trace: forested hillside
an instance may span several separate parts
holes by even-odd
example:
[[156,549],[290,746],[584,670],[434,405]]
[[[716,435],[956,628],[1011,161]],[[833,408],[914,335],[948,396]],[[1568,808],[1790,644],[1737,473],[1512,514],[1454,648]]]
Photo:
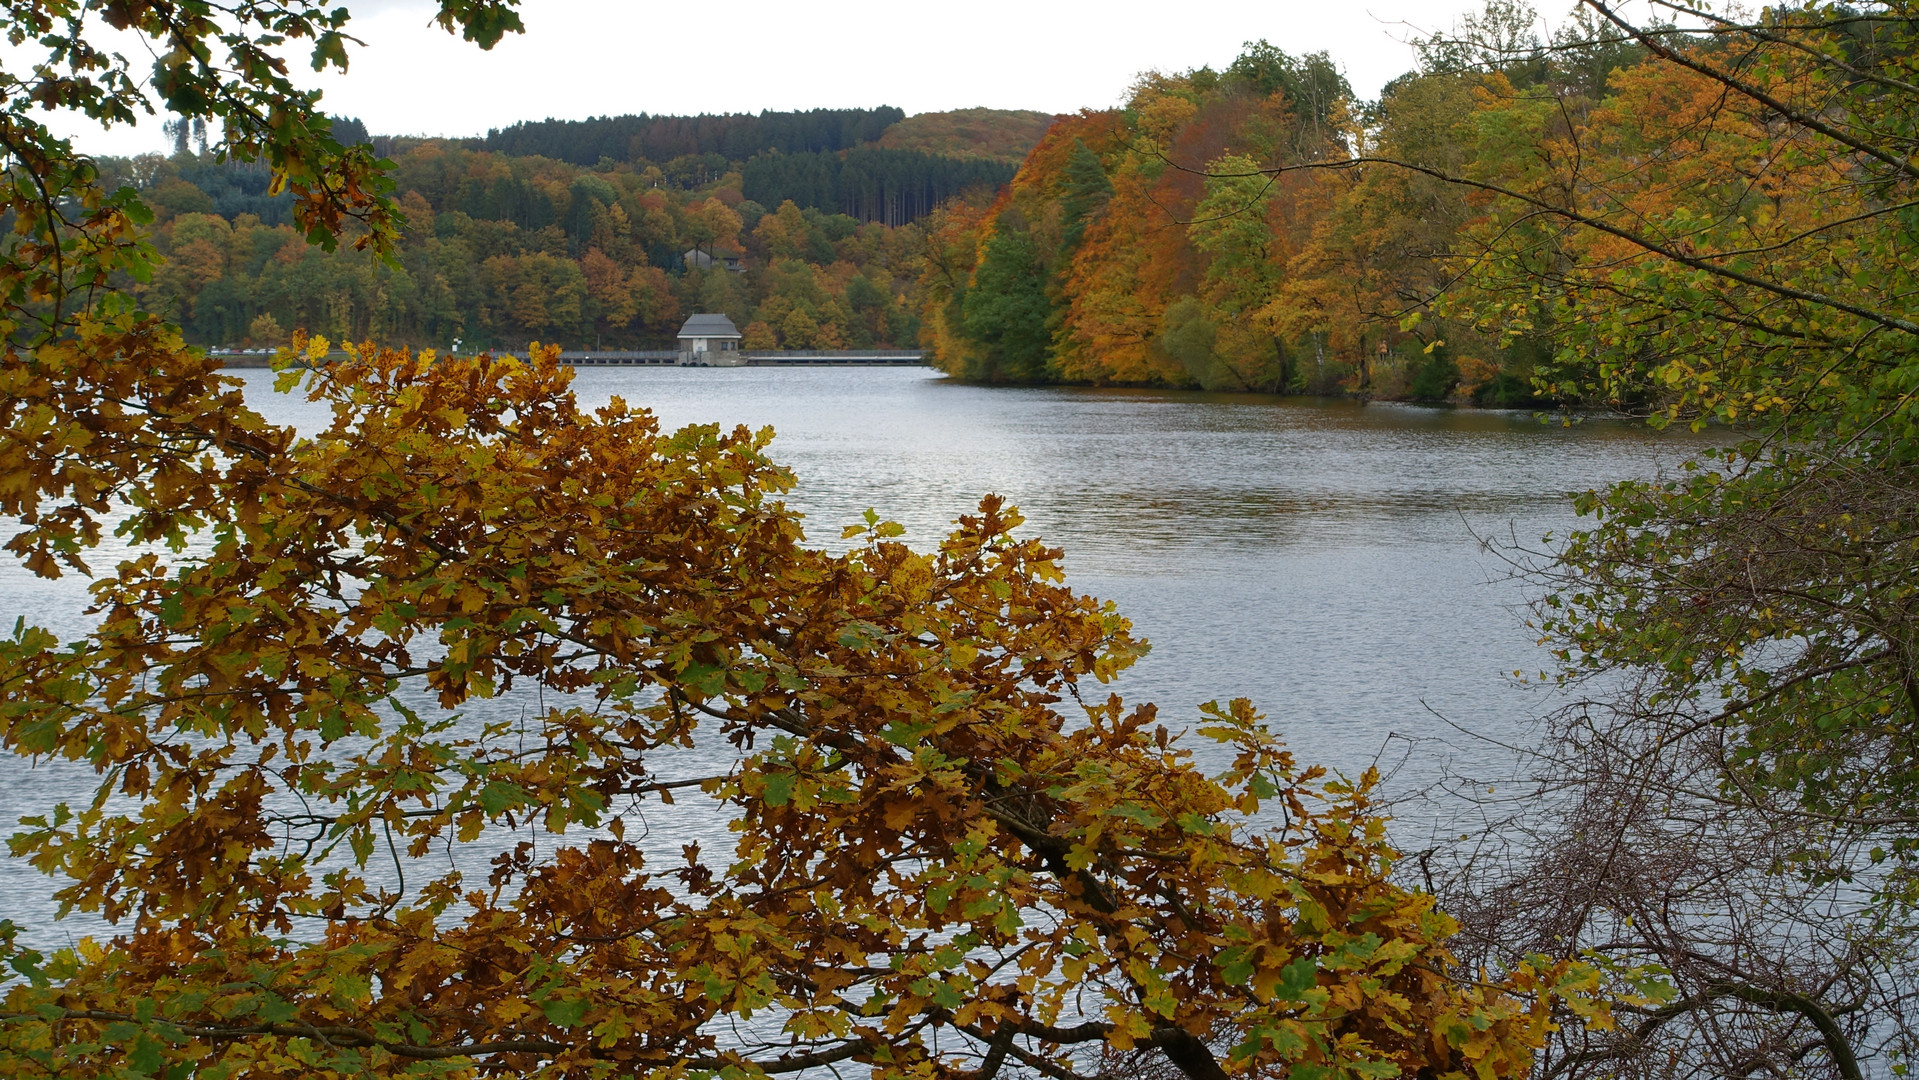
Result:
[[[426,140],[397,152],[393,174],[408,222],[393,266],[343,246],[331,253],[308,245],[291,223],[288,197],[268,195],[266,169],[189,155],[109,163],[145,190],[157,213],[153,239],[167,260],[138,291],[178,320],[191,340],[213,345],[272,346],[299,328],[340,340],[379,340],[462,348],[521,347],[533,340],[591,349],[669,346],[685,313],[724,312],[747,332],[749,348],[911,346],[918,336],[916,303],[909,298],[919,267],[917,226],[893,227],[783,202],[770,208],[745,197],[740,173],[724,166],[694,183],[652,165],[589,169],[544,157],[515,157]],[[745,273],[685,265],[688,252],[743,256]]]
[[921,219],[943,203],[972,190],[995,190],[1013,178],[1014,166],[990,159],[947,157],[914,150],[862,148],[839,153],[811,152],[760,155],[745,163],[742,188],[748,198],[767,206],[790,200],[801,206],[844,214],[861,220],[900,225]]
[[878,145],[888,149],[911,150],[956,157],[978,157],[1018,165],[1043,136],[1057,117],[1037,111],[971,108],[913,115],[893,124],[879,138]]
[[742,161],[769,150],[787,153],[843,150],[874,142],[906,116],[899,108],[883,106],[873,109],[857,109],[680,116],[638,114],[592,118],[581,121],[549,120],[524,122],[488,132],[475,148],[513,156],[540,156],[587,166],[606,160],[619,162],[642,160],[663,163],[677,157],[718,154],[732,161]]
[[668,182],[683,188],[703,187],[733,170],[743,174],[745,197],[769,207],[790,199],[801,208],[898,225],[920,219],[941,203],[973,187],[997,188],[1012,178],[1014,168],[1045,131],[1044,115],[977,110],[922,115],[908,120],[900,108],[881,108],[684,116],[629,115],[574,121],[550,120],[517,124],[469,142],[468,147],[510,156],[538,156],[582,166],[624,163],[658,167]]
[[[599,348],[667,346],[687,312],[724,311],[762,348],[905,346],[918,339],[919,218],[967,194],[979,203],[1013,177],[1017,156],[1038,137],[1032,113],[917,117],[907,147],[879,141],[903,122],[901,109],[882,108],[683,117],[642,115],[520,123],[473,140],[375,139],[376,149],[388,154],[409,225],[394,267],[348,251],[311,250],[291,224],[292,197],[271,193],[268,167],[222,161],[204,152],[205,128],[170,127],[175,153],[105,164],[144,193],[159,214],[153,238],[168,261],[143,288],[148,300],[171,310],[191,339],[205,344],[270,346],[300,327],[335,338],[478,347],[520,347],[533,340]],[[744,274],[688,266],[687,252],[738,259]],[[335,118],[336,135],[355,142],[370,137],[358,120]]]

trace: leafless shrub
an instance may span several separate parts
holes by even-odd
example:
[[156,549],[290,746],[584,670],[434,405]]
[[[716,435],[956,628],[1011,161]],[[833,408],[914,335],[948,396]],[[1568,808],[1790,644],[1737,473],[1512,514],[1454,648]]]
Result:
[[[1919,478],[1911,469],[1867,461],[1798,459],[1761,499],[1728,502],[1706,484],[1698,496],[1669,500],[1670,516],[1637,525],[1638,545],[1509,554],[1546,596],[1536,615],[1563,647],[1578,699],[1555,712],[1506,776],[1458,775],[1399,816],[1435,821],[1433,837],[1403,867],[1463,923],[1456,946],[1463,959],[1495,968],[1527,953],[1589,957],[1606,969],[1613,991],[1637,996],[1634,971],[1661,976],[1669,996],[1620,1007],[1611,1031],[1567,1023],[1538,1069],[1541,1077],[1854,1077],[1901,1074],[1919,1050],[1919,937],[1910,860],[1917,825],[1913,754],[1915,642],[1919,642]],[[1601,614],[1629,620],[1636,643],[1624,648],[1591,632]]]

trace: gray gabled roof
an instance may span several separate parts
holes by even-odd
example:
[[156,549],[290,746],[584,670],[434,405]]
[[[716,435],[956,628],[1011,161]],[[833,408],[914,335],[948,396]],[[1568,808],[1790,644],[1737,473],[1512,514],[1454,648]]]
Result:
[[695,314],[689,318],[677,336],[682,339],[691,338],[738,338],[742,336],[739,331],[725,314]]

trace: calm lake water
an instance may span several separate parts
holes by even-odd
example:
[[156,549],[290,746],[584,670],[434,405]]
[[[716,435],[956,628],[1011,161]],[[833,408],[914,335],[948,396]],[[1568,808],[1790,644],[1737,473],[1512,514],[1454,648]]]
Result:
[[[801,479],[791,503],[807,513],[811,537],[829,544],[868,507],[905,525],[909,541],[929,547],[987,491],[1004,495],[1028,516],[1027,530],[1065,548],[1069,582],[1119,605],[1154,648],[1116,687],[1131,700],[1155,700],[1170,720],[1190,719],[1201,701],[1251,697],[1305,760],[1356,773],[1379,757],[1402,764],[1394,783],[1405,789],[1435,777],[1450,756],[1470,763],[1493,751],[1457,729],[1520,742],[1550,698],[1511,677],[1549,665],[1523,625],[1525,592],[1477,536],[1535,541],[1575,524],[1566,494],[1678,467],[1703,441],[1625,423],[1541,424],[1533,415],[1166,391],[980,388],[954,384],[927,369],[582,369],[574,385],[587,406],[617,395],[654,409],[669,428],[700,421],[775,427],[774,454]],[[0,822],[87,797],[90,774],[9,758],[0,761]],[[0,615],[77,633],[83,582],[38,582],[10,561],[0,565]],[[39,943],[62,942],[92,926],[48,927],[50,882],[18,861],[0,860],[0,906]],[[272,394],[270,371],[245,371],[250,401],[271,418],[312,430],[325,418],[304,401]],[[724,845],[721,822],[693,817],[657,824],[666,851],[691,838]]]

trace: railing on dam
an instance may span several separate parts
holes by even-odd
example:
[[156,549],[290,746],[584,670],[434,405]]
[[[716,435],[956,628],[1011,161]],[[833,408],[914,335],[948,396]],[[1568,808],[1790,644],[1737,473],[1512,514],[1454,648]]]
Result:
[[744,353],[750,364],[893,364],[908,365],[925,363],[922,350],[782,350],[778,351],[755,351]]
[[[751,366],[797,365],[905,366],[925,364],[924,353],[919,350],[778,350],[704,354],[697,361],[677,350],[570,350],[560,352],[560,362],[574,366],[630,366],[634,365]],[[264,367],[269,365],[270,353],[266,350],[208,350],[228,367]],[[501,354],[526,358],[525,350],[495,350]],[[711,359],[723,356],[736,361],[732,364],[713,365]],[[329,356],[330,360],[344,357],[344,353],[336,351]]]
[[[924,363],[924,353],[919,350],[760,350],[734,353],[683,354],[673,350],[579,351],[561,351],[560,362],[580,366],[666,364],[670,365],[689,364],[696,366],[837,365],[918,365]],[[732,364],[713,363],[721,357],[736,361]]]
[[[562,363],[574,365],[676,365],[680,363],[682,354],[677,350],[614,350],[568,351],[563,350],[558,357]],[[526,353],[522,350],[508,350],[514,355],[525,359]]]

